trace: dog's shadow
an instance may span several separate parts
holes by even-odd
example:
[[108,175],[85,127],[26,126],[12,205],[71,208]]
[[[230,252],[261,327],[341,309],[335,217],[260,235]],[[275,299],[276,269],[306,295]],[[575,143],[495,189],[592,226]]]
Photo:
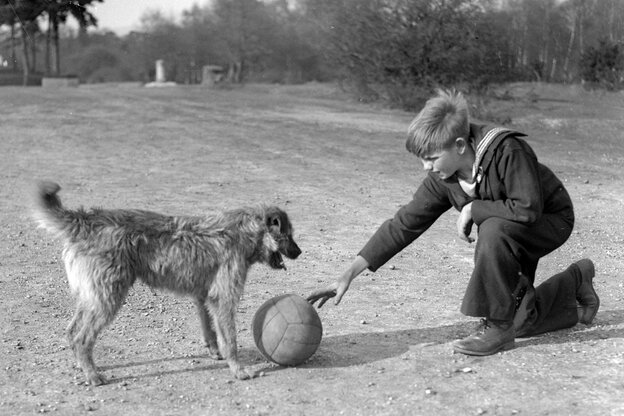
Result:
[[[128,362],[120,364],[98,366],[98,370],[109,372],[112,370],[121,369],[132,367],[142,367],[151,368],[166,365],[172,362],[176,362],[187,363],[179,365],[179,369],[155,371],[144,373],[137,371],[136,373],[117,377],[107,377],[103,374],[106,378],[108,384],[113,384],[125,381],[148,378],[155,378],[167,375],[173,375],[185,373],[202,372],[220,370],[228,367],[226,361],[211,359],[210,354],[204,354],[188,355],[177,357],[173,357],[142,361]],[[204,362],[208,362],[205,364],[199,364]]]
[[[338,368],[369,364],[402,355],[414,347],[427,347],[448,343],[468,335],[474,325],[469,322],[461,322],[443,326],[383,332],[357,333],[324,337],[319,348],[314,356],[299,368]],[[624,323],[624,310],[611,310],[602,312],[596,318],[595,325],[590,327],[578,325],[570,329],[548,333],[529,338],[517,339],[516,348],[537,345],[549,345],[573,342],[586,342],[605,339],[624,337],[624,327],[610,328]],[[208,354],[198,354],[136,362],[131,362],[100,367],[100,370],[111,370],[137,366],[153,367],[175,361],[190,362],[192,366],[184,365],[181,369],[167,370],[109,378],[109,383],[117,383],[125,380],[146,378],[195,372],[203,372],[227,369],[227,362],[212,360]],[[263,358],[256,349],[248,347],[239,349],[239,358],[243,364],[262,362]],[[266,363],[260,371],[267,373],[283,370],[287,368]]]

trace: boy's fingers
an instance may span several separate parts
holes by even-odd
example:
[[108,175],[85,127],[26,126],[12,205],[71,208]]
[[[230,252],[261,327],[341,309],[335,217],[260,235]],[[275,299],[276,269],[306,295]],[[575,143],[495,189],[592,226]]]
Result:
[[305,299],[310,303],[313,304],[320,298],[318,294],[315,292],[311,294]]
[[475,242],[474,241],[474,239],[469,236],[470,235],[465,233],[461,232],[459,234],[460,239],[469,243]]
[[330,290],[323,290],[312,293],[307,299],[309,303],[313,304],[317,301],[319,301],[317,308],[320,308],[331,298],[336,296],[336,289]]
[[334,301],[335,305],[339,305],[339,304],[341,301],[342,297],[344,293],[344,292],[336,296],[335,303]]

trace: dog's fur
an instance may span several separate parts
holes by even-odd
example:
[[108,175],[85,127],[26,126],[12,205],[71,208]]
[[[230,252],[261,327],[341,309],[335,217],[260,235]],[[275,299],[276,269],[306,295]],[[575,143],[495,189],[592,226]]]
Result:
[[265,263],[275,269],[285,268],[281,254],[293,260],[302,252],[292,238],[293,229],[286,213],[275,206],[262,206],[228,211],[210,218],[198,217],[168,216],[142,210],[64,209],[58,197],[59,185],[52,182],[40,182],[35,203],[35,218],[41,226],[54,233],[64,241],[63,258],[70,287],[77,300],[76,312],[67,330],[69,342],[89,384],[99,385],[105,382],[97,372],[92,355],[94,344],[99,333],[112,321],[137,278],[151,287],[165,289],[192,297],[198,310],[204,340],[213,359],[225,358],[234,376],[240,379],[246,379],[254,376],[253,372],[242,367],[237,356],[235,317],[249,267],[255,263]]

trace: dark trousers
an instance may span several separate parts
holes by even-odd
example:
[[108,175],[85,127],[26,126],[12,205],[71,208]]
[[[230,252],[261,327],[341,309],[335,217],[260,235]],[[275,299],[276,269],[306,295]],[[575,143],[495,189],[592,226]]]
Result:
[[536,223],[528,225],[499,218],[489,218],[479,225],[475,254],[475,267],[468,285],[460,311],[468,316],[485,317],[494,320],[514,321],[520,337],[573,326],[578,322],[576,296],[579,275],[576,267],[572,266],[563,272],[551,277],[534,289],[535,274],[539,259],[561,246],[570,236],[574,222],[573,210],[569,209],[557,214],[544,214]]

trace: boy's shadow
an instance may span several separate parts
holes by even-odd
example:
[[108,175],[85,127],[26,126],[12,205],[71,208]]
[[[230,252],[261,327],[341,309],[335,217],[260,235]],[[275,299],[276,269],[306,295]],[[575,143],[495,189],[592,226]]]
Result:
[[[366,364],[402,355],[412,347],[420,346],[426,347],[449,343],[469,335],[477,323],[461,322],[444,326],[385,332],[379,332],[361,333],[327,337],[323,339],[321,345],[313,358],[302,367],[309,368],[344,367]],[[572,328],[548,333],[529,338],[517,338],[516,343],[516,349],[534,345],[549,345],[576,342],[585,342],[604,339],[624,337],[624,328],[605,328],[605,326],[612,326],[624,323],[624,310],[601,311],[597,317],[593,326],[587,327],[581,324]]]
[[[454,324],[435,327],[409,329],[396,331],[359,333],[324,337],[315,355],[306,363],[299,367],[305,368],[336,368],[367,364],[402,355],[412,347],[428,347],[448,343],[468,335],[475,325],[470,322],[460,322]],[[573,342],[584,342],[604,339],[624,337],[624,328],[604,328],[624,323],[624,310],[610,310],[599,313],[593,326],[589,327],[578,325],[570,329],[552,332],[530,338],[516,339],[516,348],[537,345],[549,345]],[[206,354],[167,358],[103,366],[99,368],[106,371],[123,368],[139,366],[153,367],[175,361],[192,363],[192,368],[185,364],[174,370],[153,371],[149,373],[138,372],[133,375],[110,378],[109,382],[114,383],[132,379],[154,378],[162,376],[194,372],[204,372],[227,369],[226,361],[214,361]],[[239,350],[239,358],[244,365],[264,360],[255,348],[247,347]],[[286,368],[273,365],[268,365],[260,370],[267,373]]]
[[624,338],[624,327],[604,328],[607,326],[615,326],[624,323],[624,310],[611,310],[607,311],[599,311],[592,325],[588,326],[578,323],[575,327],[565,330],[551,332],[524,339],[520,338],[516,340],[516,347],[519,348],[535,345],[546,345],[561,344],[573,342],[584,342],[615,338]]
[[314,357],[304,367],[314,368],[333,367],[346,367],[371,363],[385,359],[399,356],[409,351],[411,347],[419,346],[428,347],[446,343],[468,335],[470,331],[475,325],[469,322],[463,322],[443,326],[424,328],[418,328],[385,332],[378,332],[358,333],[334,336],[323,338],[322,342]]

